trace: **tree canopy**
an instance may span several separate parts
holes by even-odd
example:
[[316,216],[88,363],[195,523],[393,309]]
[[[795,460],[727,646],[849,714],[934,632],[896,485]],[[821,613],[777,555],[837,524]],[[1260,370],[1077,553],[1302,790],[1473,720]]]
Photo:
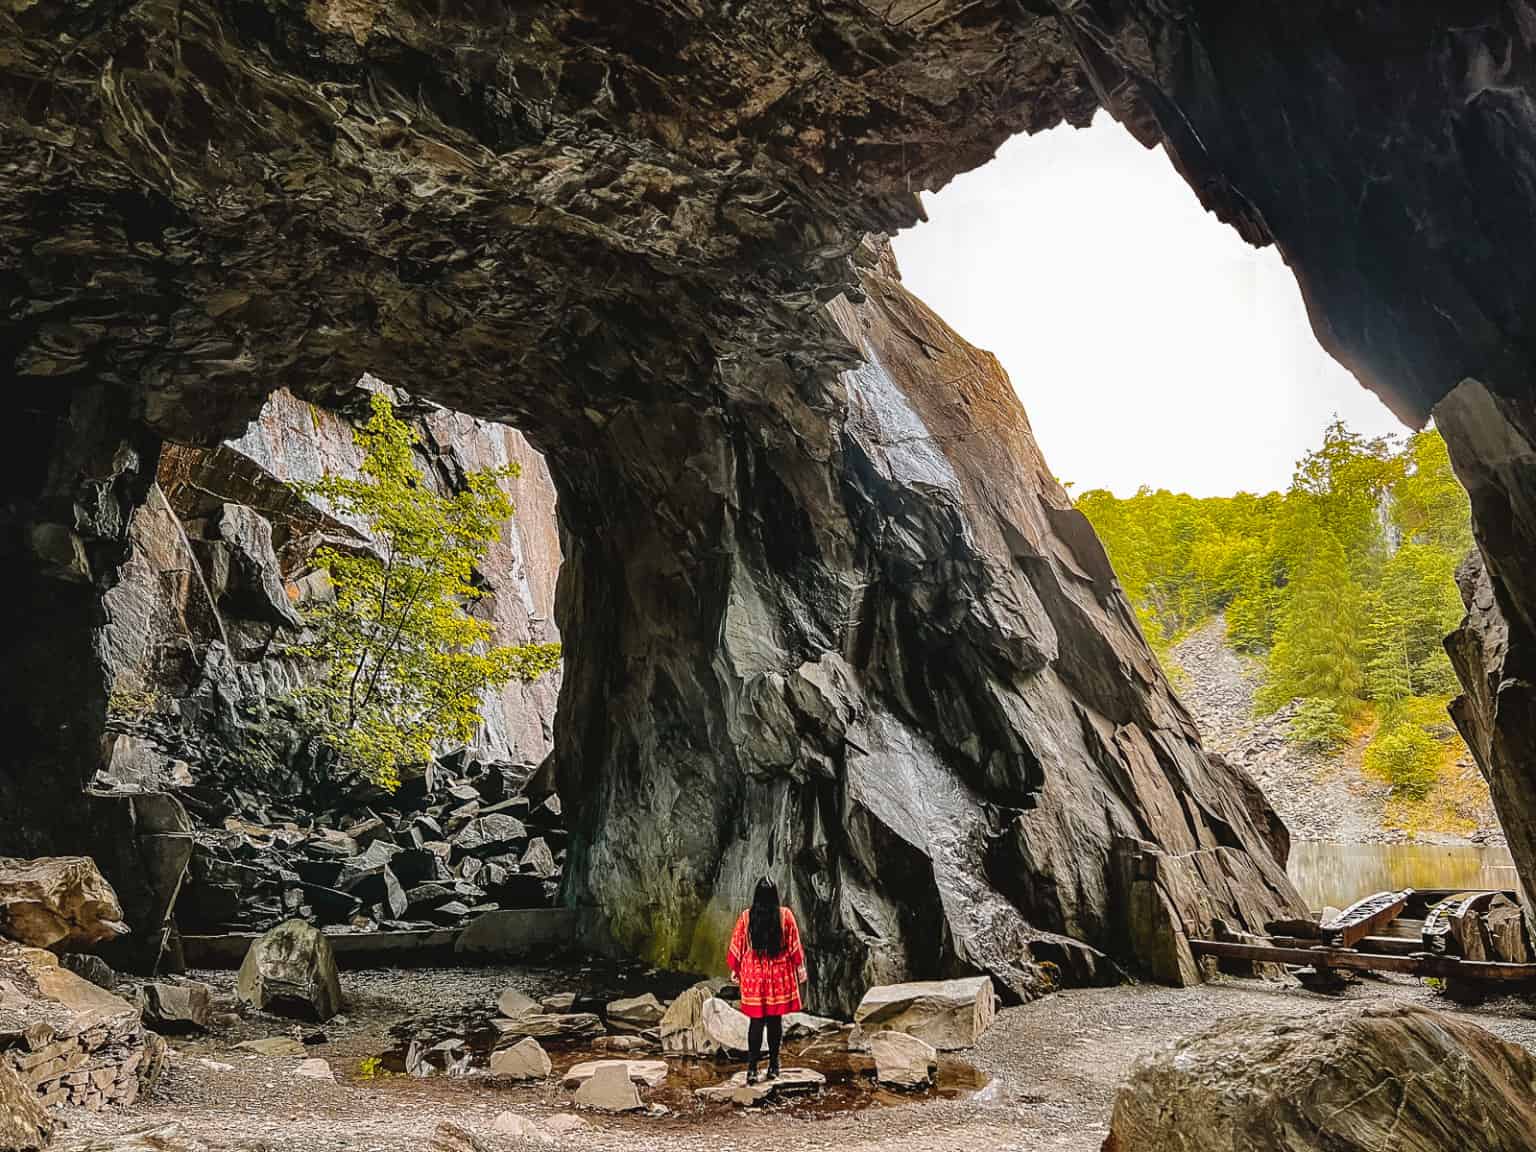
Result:
[[514,510],[499,483],[517,474],[516,467],[468,472],[455,492],[439,493],[429,487],[414,457],[415,431],[395,415],[391,401],[380,392],[371,396],[371,418],[354,432],[363,455],[359,477],[328,475],[316,482],[294,485],[304,495],[324,501],[343,517],[367,524],[374,549],[319,548],[312,560],[328,574],[334,594],[305,615],[310,634],[293,652],[320,662],[322,673],[299,695],[303,712],[343,767],[389,790],[398,785],[400,767],[429,760],[442,746],[468,743],[480,728],[483,693],[514,678],[532,680],[559,665],[560,645],[493,646],[494,626],[467,611],[483,594],[475,571]]
[[1457,685],[1441,642],[1463,613],[1453,573],[1472,545],[1469,500],[1452,472],[1443,438],[1431,428],[1405,438],[1366,439],[1336,420],[1325,431],[1321,446],[1300,460],[1287,492],[1202,499],[1145,487],[1126,500],[1100,489],[1083,493],[1076,502],[1099,533],[1150,642],[1162,653],[1188,629],[1224,611],[1229,644],[1263,660],[1263,678],[1255,701],[1262,712],[1300,701],[1292,735],[1303,740],[1333,745],[1366,728],[1374,732],[1367,760],[1406,793],[1424,791],[1430,746],[1448,755],[1455,743],[1442,707]]

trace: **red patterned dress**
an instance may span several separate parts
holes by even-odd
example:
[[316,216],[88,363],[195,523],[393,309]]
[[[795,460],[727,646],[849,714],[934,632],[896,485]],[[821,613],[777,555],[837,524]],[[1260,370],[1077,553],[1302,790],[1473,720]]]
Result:
[[742,913],[735,926],[728,955],[728,967],[740,986],[740,1010],[750,1018],[780,1016],[801,1010],[800,983],[806,979],[805,959],[796,920],[789,908],[780,907],[784,951],[777,957],[764,957],[753,951],[750,945],[749,925],[750,909]]

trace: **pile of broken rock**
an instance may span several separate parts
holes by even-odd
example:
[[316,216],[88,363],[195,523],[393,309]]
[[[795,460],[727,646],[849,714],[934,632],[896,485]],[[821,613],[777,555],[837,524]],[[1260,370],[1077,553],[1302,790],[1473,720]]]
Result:
[[140,1007],[64,967],[50,948],[85,948],[123,933],[122,912],[115,893],[88,858],[57,857],[37,860],[0,859],[0,1137],[0,1147],[29,1147],[24,1138],[40,1143],[54,1127],[46,1109],[65,1102],[89,1109],[133,1102],[157,1080],[164,1061],[165,1042],[145,1029]]
[[[747,1053],[749,1020],[728,999],[722,980],[697,983],[669,1002],[650,994],[594,1003],[569,993],[537,1000],[514,988],[501,993],[493,1015],[461,1023],[465,1034],[445,1036],[441,1020],[410,1022],[397,1033],[408,1046],[406,1068],[413,1076],[485,1076],[506,1081],[543,1082],[558,1078],[577,1108],[611,1112],[665,1113],[664,1106],[646,1101],[645,1090],[659,1087],[668,1079],[671,1059],[715,1059],[739,1062]],[[920,1091],[932,1085],[939,1051],[971,1047],[992,1021],[997,1002],[989,977],[874,987],[869,990],[850,1024],[797,1012],[785,1018],[785,1040],[841,1064],[850,1059],[888,1087]],[[818,1091],[827,1081],[815,1067],[785,1067],[777,1079],[748,1084],[744,1070],[695,1092],[700,1100],[750,1106],[783,1096]],[[578,1058],[558,1074],[548,1049],[581,1049]],[[488,1058],[481,1064],[477,1037],[491,1037]],[[612,1054],[592,1060],[589,1050]]]
[[[440,763],[407,780],[396,793],[332,809],[317,818],[245,797],[239,808],[245,815],[223,817],[223,827],[198,829],[185,888],[176,904],[177,925],[185,933],[264,930],[290,918],[363,931],[394,931],[457,927],[486,910],[550,906],[559,890],[566,836],[559,795],[531,798],[525,790],[532,767],[467,763],[457,773]],[[179,792],[195,812],[193,789]]]

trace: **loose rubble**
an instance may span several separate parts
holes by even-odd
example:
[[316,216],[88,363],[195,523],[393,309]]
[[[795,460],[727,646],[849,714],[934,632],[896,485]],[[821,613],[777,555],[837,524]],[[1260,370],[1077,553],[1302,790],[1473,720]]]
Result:
[[0,943],[0,1062],[8,1066],[44,1107],[67,1103],[94,1110],[113,1104],[131,1104],[159,1078],[165,1054],[165,1042],[144,1027],[136,1006],[62,968],[50,952]]
[[433,765],[394,794],[323,813],[318,820],[308,813],[280,808],[237,790],[242,815],[225,817],[222,828],[198,830],[186,891],[176,907],[181,929],[197,933],[263,930],[291,916],[347,931],[418,931],[461,926],[487,910],[551,906],[558,891],[566,837],[555,796],[534,805],[523,791],[534,766],[468,763],[457,773],[449,768],[460,756]]

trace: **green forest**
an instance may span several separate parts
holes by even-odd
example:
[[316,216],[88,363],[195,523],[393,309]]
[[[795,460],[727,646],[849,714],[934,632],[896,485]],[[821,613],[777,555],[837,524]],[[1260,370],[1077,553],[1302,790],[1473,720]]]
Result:
[[1441,640],[1459,621],[1463,609],[1453,575],[1472,545],[1468,498],[1452,472],[1444,440],[1433,428],[1410,436],[1366,439],[1337,421],[1326,429],[1321,446],[1299,461],[1288,491],[1207,499],[1147,488],[1124,500],[1103,489],[1083,492],[1075,502],[1095,526],[1150,642],[1166,660],[1169,649],[1185,632],[1224,612],[1228,645],[1262,662],[1256,707],[1266,713],[1298,700],[1291,738],[1332,748],[1363,743],[1363,768],[1392,784],[1394,800],[1422,806],[1454,775],[1453,764],[1466,752],[1444,709],[1458,686]]

